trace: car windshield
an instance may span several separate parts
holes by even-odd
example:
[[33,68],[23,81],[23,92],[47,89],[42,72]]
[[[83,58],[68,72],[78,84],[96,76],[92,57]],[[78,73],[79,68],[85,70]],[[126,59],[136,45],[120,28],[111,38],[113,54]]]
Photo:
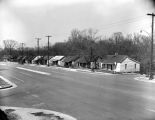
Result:
[[89,120],[155,120],[155,71],[154,30],[155,4],[154,0],[105,0],[0,0],[0,120]]

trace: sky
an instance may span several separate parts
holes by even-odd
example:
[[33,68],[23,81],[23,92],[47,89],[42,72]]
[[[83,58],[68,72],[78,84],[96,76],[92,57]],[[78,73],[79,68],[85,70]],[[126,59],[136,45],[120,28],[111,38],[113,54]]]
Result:
[[142,34],[146,34],[151,32],[151,17],[146,15],[148,13],[155,13],[155,7],[151,1],[152,0],[0,0],[0,46],[3,47],[3,40],[10,39],[16,40],[20,43],[25,43],[25,46],[29,46],[33,47],[37,46],[37,40],[34,38],[41,38],[40,42],[40,46],[45,46],[47,43],[47,35],[51,35],[50,41],[52,45],[57,42],[62,42],[67,40],[70,34],[73,29],[77,29],[82,30],[91,28],[98,31],[98,35],[105,37],[109,37],[115,32],[121,32],[126,35],[127,34],[140,33],[140,29],[141,30],[147,31]]

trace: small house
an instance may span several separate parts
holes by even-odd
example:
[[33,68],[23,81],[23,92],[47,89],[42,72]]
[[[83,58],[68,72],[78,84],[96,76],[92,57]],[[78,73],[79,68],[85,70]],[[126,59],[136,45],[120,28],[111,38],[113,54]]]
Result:
[[62,60],[61,62],[61,60],[65,57],[63,56],[54,56],[56,57],[52,57],[49,61],[49,64],[52,65],[61,65]]
[[65,57],[62,61],[63,62],[65,67],[74,67],[75,63],[75,61],[80,57],[78,56],[67,56],[69,57]]
[[43,65],[44,63],[44,57],[42,56],[40,56],[36,61],[37,64],[39,64]]
[[49,59],[48,56],[44,56],[43,59],[43,64],[46,65],[48,64],[48,58],[49,60],[54,56],[49,56]]
[[9,61],[10,61],[11,56],[9,55],[5,55],[2,57],[3,61],[6,61],[4,62]]
[[90,57],[88,56],[81,56],[83,57],[79,57],[74,63],[76,67],[85,68],[90,68],[90,62],[91,64]]
[[33,59],[36,57],[33,56],[28,56],[27,61],[26,59],[27,63],[30,63],[31,64]]
[[101,62],[102,58],[103,57],[97,56],[93,56],[91,59],[91,63],[90,68],[93,69],[94,68],[95,69],[99,69],[99,63]]
[[32,64],[38,64],[38,60],[43,56],[37,56],[32,60]]
[[24,56],[23,58],[22,56],[21,62],[23,63],[27,63],[28,56]]
[[13,62],[17,62],[17,58],[18,56],[17,55],[13,55],[11,58],[12,63]]
[[17,59],[18,63],[22,63],[22,60],[23,56],[18,56]]
[[100,65],[99,65],[101,69],[103,69],[109,71],[121,73],[124,72],[139,72],[140,70],[140,63],[137,61],[131,58],[126,55],[107,55],[100,63]]

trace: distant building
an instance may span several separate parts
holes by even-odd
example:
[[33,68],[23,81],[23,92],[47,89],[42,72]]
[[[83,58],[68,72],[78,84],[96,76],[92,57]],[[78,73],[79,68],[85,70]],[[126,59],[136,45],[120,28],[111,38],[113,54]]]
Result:
[[10,55],[4,55],[2,58],[3,61],[10,61],[11,57]]
[[37,56],[32,60],[32,64],[38,64],[38,60],[43,56]]
[[99,64],[99,68],[105,70],[115,72],[121,73],[122,72],[139,72],[140,70],[140,63],[137,61],[125,55],[106,55],[108,56],[104,58]]
[[91,61],[89,56],[83,56],[79,58],[74,62],[74,64],[75,66],[81,68],[90,68],[90,65]]
[[[44,56],[43,61],[44,59],[43,64],[47,65],[48,63],[48,56]],[[55,56],[49,56],[49,60],[53,57]]]
[[52,57],[49,61],[49,64],[52,65],[56,65],[61,66],[62,62],[61,60],[65,57],[63,56],[54,56],[56,57]]
[[36,56],[28,56],[27,61],[26,59],[27,63],[32,63],[32,62],[35,57]]
[[75,65],[75,61],[79,58],[78,54],[77,56],[69,56],[65,57],[62,61],[64,66],[67,67],[74,67]]

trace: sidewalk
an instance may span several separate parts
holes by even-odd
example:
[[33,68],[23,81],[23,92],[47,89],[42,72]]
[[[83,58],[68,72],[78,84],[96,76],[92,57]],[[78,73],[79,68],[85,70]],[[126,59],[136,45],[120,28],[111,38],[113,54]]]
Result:
[[61,113],[53,111],[41,109],[29,108],[24,108],[14,107],[0,106],[0,107],[7,115],[8,119],[13,120],[76,120],[78,119],[74,118],[71,116]]

